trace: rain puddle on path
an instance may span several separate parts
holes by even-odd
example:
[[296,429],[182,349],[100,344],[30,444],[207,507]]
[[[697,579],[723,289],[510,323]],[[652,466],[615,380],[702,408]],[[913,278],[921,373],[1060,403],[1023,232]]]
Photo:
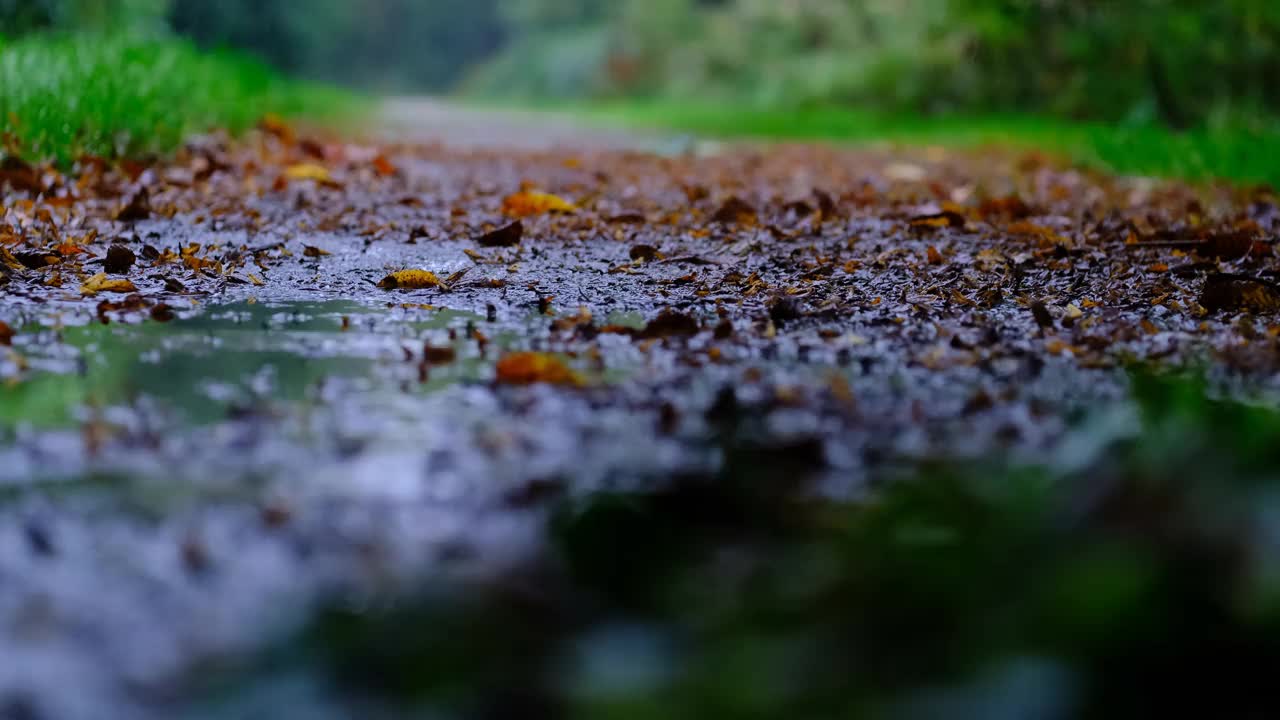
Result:
[[476,316],[455,310],[381,313],[351,301],[331,302],[245,303],[212,307],[194,316],[166,324],[114,325],[95,324],[33,333],[34,342],[23,348],[34,377],[3,389],[5,401],[0,407],[0,432],[65,428],[89,421],[96,415],[125,413],[131,407],[147,406],[184,425],[207,425],[233,414],[283,403],[302,403],[315,400],[329,381],[370,392],[404,385],[411,380],[423,390],[433,390],[479,374],[482,364],[478,358],[467,358],[432,373],[425,383],[418,383],[419,372],[411,362],[425,345],[465,353],[457,337]]

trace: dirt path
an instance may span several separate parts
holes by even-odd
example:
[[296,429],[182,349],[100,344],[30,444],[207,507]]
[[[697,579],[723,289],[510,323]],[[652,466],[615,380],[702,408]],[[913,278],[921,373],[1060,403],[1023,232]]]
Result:
[[586,122],[569,115],[549,111],[537,112],[504,111],[466,107],[435,99],[407,97],[386,100],[381,113],[380,129],[375,134],[380,140],[423,145],[440,144],[458,150],[499,149],[534,152],[570,149],[574,152],[591,151],[636,151],[660,154],[678,154],[694,147],[696,143],[692,138],[679,134],[646,133],[609,128]]
[[801,483],[814,494],[846,502],[922,463],[987,457],[995,464],[1037,462],[1068,472],[1132,429],[1125,368],[1140,362],[1212,364],[1214,375],[1269,383],[1277,366],[1273,240],[1280,227],[1274,198],[1254,193],[1090,176],[1026,156],[839,150],[811,145],[682,155],[685,143],[397,102],[389,112],[404,142],[384,147],[316,143],[275,125],[244,144],[197,141],[171,165],[145,168],[84,165],[78,179],[17,167],[5,171],[0,318],[9,347],[0,349],[0,647],[0,704],[52,718],[165,717],[190,700],[206,669],[232,663],[301,624],[319,601],[371,602],[446,576],[492,576],[538,552],[546,512],[558,501],[604,488],[652,487],[749,459],[755,481]]

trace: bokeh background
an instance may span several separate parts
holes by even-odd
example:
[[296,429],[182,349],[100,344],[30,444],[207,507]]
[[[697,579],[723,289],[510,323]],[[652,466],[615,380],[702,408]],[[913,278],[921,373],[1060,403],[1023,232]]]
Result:
[[754,107],[855,106],[883,112],[936,113],[1020,112],[1120,123],[1158,123],[1176,128],[1244,122],[1280,111],[1280,4],[1271,0],[721,0],[145,0],[0,0],[0,32],[11,37],[42,30],[104,30],[185,35],[203,46],[243,49],[294,75],[382,92],[455,94],[526,102],[637,99],[735,103]]

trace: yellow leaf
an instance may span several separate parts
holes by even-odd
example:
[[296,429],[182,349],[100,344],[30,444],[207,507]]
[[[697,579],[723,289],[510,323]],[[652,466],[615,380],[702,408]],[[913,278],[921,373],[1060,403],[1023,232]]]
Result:
[[498,382],[516,385],[527,385],[540,383],[581,387],[585,382],[581,375],[571,369],[557,356],[545,353],[529,352],[518,352],[507,355],[497,362],[495,369]]
[[101,292],[124,293],[136,292],[137,288],[128,279],[109,278],[106,273],[98,273],[84,282],[80,289],[82,295],[90,296]]
[[503,200],[502,212],[507,216],[518,218],[553,212],[573,213],[578,209],[575,205],[560,197],[548,193],[526,190],[509,196]]
[[396,272],[385,277],[382,281],[378,283],[378,287],[386,290],[403,289],[421,289],[435,287],[444,287],[442,282],[433,272],[422,270],[410,269]]
[[331,182],[332,180],[330,173],[325,167],[312,163],[302,163],[292,165],[286,168],[284,172],[285,176],[292,180],[313,180],[319,182]]
[[7,249],[0,247],[0,265],[3,265],[13,270],[18,271],[24,270],[25,268]]

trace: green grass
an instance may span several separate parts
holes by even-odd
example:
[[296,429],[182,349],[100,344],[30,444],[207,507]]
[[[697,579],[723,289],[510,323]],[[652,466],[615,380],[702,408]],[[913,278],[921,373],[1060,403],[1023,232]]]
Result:
[[0,40],[0,128],[16,138],[21,152],[29,159],[66,161],[84,153],[106,156],[138,156],[170,150],[191,134],[219,127],[235,132],[253,126],[265,113],[323,118],[338,118],[350,105],[340,92],[291,82],[252,58],[226,52],[206,53],[181,40],[76,35],[72,36],[32,36],[9,42]]
[[1265,183],[1280,188],[1280,121],[1245,122],[1231,128],[1176,132],[1160,127],[1081,123],[1027,116],[959,116],[883,115],[855,110],[833,108],[766,110],[659,103],[627,103],[586,107],[579,111],[589,119],[635,127],[672,129],[716,137],[745,137],[775,139],[826,139],[861,143],[881,141],[911,144],[939,144],[951,146],[1000,145],[1059,153],[1082,165],[1120,173],[1175,178],[1198,181],[1220,179],[1243,183]]

